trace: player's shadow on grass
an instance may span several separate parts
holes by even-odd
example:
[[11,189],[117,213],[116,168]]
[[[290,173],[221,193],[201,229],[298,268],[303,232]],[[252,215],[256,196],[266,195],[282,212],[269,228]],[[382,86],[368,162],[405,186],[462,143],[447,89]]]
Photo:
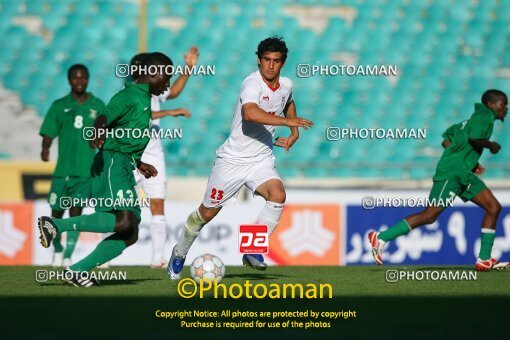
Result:
[[420,267],[416,268],[412,266],[410,266],[406,267],[398,268],[398,270],[417,271],[422,271],[426,270],[431,271],[439,271],[456,270],[460,271],[465,270],[474,270],[474,266],[442,266]]
[[237,278],[253,280],[274,280],[286,277],[290,277],[287,275],[276,274],[256,273],[244,273],[242,274],[228,274],[224,277],[227,279],[233,278]]
[[467,265],[465,266],[445,266],[429,267],[425,267],[409,265],[410,266],[400,266],[396,267],[392,266],[392,267],[379,266],[370,268],[369,271],[374,272],[381,272],[381,271],[385,272],[389,270],[396,270],[400,271],[405,270],[405,271],[434,270],[440,271],[451,270],[467,270],[476,269],[472,266]]
[[[129,285],[141,283],[147,281],[159,281],[162,279],[153,278],[149,278],[151,279],[141,279],[119,280],[99,280],[99,282],[100,286],[121,285]],[[63,282],[56,282],[52,283],[39,283],[39,286],[49,286],[47,287],[56,286],[66,286],[71,287],[71,286]]]
[[100,284],[105,286],[112,285],[131,285],[141,283],[147,281],[161,281],[161,279],[157,278],[149,278],[145,279],[138,279],[118,280],[103,280],[99,282]]
[[399,266],[397,267],[393,266],[391,267],[379,266],[369,269],[369,271],[374,272],[383,272],[395,270],[398,271],[442,271],[455,270],[459,271],[474,270],[474,267],[469,265],[465,266],[445,266],[427,267],[415,266],[412,265],[408,266]]

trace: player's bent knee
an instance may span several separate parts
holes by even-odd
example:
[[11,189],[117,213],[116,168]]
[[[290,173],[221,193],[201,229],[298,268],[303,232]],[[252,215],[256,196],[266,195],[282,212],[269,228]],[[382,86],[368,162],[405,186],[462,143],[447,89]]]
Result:
[[163,215],[164,213],[164,200],[162,199],[151,199],[150,202],[150,206],[151,214],[154,215]]
[[422,214],[422,224],[430,224],[434,223],[437,219],[439,215],[439,214],[425,210]]
[[489,213],[496,216],[499,215],[502,209],[502,208],[501,204],[497,201],[495,201],[495,202],[489,205],[488,209],[487,209]]
[[267,196],[267,200],[271,202],[278,203],[285,203],[286,199],[286,192],[281,182],[280,182],[278,186],[275,186],[270,189]]
[[138,220],[134,214],[130,211],[117,211],[116,214],[115,228],[115,232],[122,233],[126,233],[131,234],[134,230],[134,229],[138,227]]
[[269,198],[268,200],[275,203],[285,203],[286,199],[286,192],[283,190],[278,190],[278,191],[270,193]]
[[131,234],[130,235],[125,241],[126,246],[128,247],[136,243],[138,239],[138,236],[139,230],[137,226],[131,230]]
[[216,215],[216,212],[212,209],[207,208],[200,212],[200,214],[201,216],[204,221],[209,221],[213,219]]
[[220,208],[210,208],[206,207],[203,205],[201,205],[198,210],[199,213],[201,218],[206,222],[208,222],[214,218],[219,212],[222,209]]
[[72,217],[80,216],[82,213],[82,208],[80,207],[73,207],[69,209],[69,216]]

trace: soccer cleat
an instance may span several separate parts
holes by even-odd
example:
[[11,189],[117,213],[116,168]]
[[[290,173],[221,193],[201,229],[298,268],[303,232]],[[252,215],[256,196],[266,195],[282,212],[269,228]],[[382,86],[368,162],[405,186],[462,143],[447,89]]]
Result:
[[378,265],[382,265],[382,254],[384,245],[384,241],[378,239],[379,232],[371,231],[368,235],[368,239],[372,249],[372,254],[375,260]]
[[264,261],[264,257],[260,254],[244,254],[242,258],[243,265],[259,270],[264,271],[267,269],[267,265]]
[[178,280],[181,278],[180,273],[181,272],[184,265],[185,259],[185,257],[183,257],[177,256],[176,251],[176,246],[174,246],[170,260],[168,263],[167,270],[168,275],[170,279],[174,280]]
[[108,261],[98,266],[97,267],[97,268],[102,269],[109,269],[111,265],[110,262],[111,261]]
[[43,216],[39,218],[38,219],[38,228],[40,232],[40,241],[42,246],[46,248],[50,246],[51,242],[57,235],[57,229],[55,224],[52,220],[51,217]]
[[150,266],[150,268],[154,269],[158,269],[167,268],[168,263],[163,259],[162,259],[158,261],[153,261],[153,262]]
[[500,262],[496,259],[495,258],[491,258],[487,260],[482,260],[478,258],[476,263],[475,266],[475,270],[478,271],[500,270],[504,270],[510,268],[510,263],[506,262]]
[[93,277],[91,277],[89,272],[76,272],[67,267],[64,272],[64,282],[72,286],[79,287],[85,287],[87,288],[100,285],[98,281]]
[[61,252],[54,252],[52,262],[52,266],[55,267],[62,267],[63,265],[63,259],[64,253],[63,251]]
[[493,270],[505,270],[510,269],[510,263],[508,262],[501,262],[497,261],[494,265],[493,263]]

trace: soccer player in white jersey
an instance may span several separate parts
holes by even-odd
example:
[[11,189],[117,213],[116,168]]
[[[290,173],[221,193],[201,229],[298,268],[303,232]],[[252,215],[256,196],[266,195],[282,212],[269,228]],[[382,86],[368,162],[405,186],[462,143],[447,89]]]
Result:
[[[148,179],[139,175],[135,170],[135,177],[137,181],[137,191],[142,187],[150,201],[151,218],[150,229],[152,244],[152,253],[151,268],[165,268],[167,263],[164,257],[164,247],[166,239],[166,223],[164,213],[164,201],[166,197],[166,169],[164,151],[160,139],[155,138],[151,138],[141,158],[142,162],[148,162],[154,166],[158,172],[157,176]],[[185,74],[180,75],[167,91],[158,96],[152,95],[151,99],[152,121],[152,129],[156,130],[160,130],[160,119],[169,116],[175,117],[180,116],[190,117],[189,111],[182,108],[170,110],[160,110],[160,102],[178,97],[184,88],[190,75],[186,71]],[[195,66],[198,60],[199,52],[197,47],[193,46],[189,50],[184,56],[185,63],[189,67]],[[142,53],[135,56],[131,61],[131,65],[138,65],[147,53]]]
[[[216,151],[217,157],[210,175],[203,201],[199,208],[189,215],[178,242],[173,249],[167,269],[170,279],[179,279],[186,255],[202,227],[216,216],[223,206],[234,202],[241,188],[245,185],[255,194],[259,195],[266,199],[266,204],[259,216],[258,223],[268,225],[269,236],[274,231],[280,219],[286,196],[285,190],[280,177],[275,168],[275,158],[272,151],[275,126],[288,126],[292,132],[288,138],[278,137],[273,145],[285,148],[287,152],[299,137],[298,127],[306,129],[314,125],[311,121],[297,117],[295,104],[292,98],[292,83],[290,79],[280,76],[280,71],[286,61],[288,50],[282,38],[270,37],[259,43],[257,52],[258,70],[247,77],[243,82],[233,117],[230,135],[224,144]],[[267,266],[262,255],[258,254],[243,255],[243,264],[259,270],[265,270]]]

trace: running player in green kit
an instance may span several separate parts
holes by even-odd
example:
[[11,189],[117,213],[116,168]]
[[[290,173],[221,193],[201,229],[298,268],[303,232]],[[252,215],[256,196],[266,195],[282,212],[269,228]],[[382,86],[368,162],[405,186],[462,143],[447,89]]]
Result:
[[[442,144],[441,144],[443,148],[446,148],[452,145],[452,142],[454,137],[467,121],[467,120],[460,123],[455,124],[451,126],[442,134],[443,140]],[[473,168],[472,172],[479,176],[483,175],[485,171],[485,166],[484,168],[481,164],[477,163],[477,165]]]
[[[491,257],[491,253],[494,240],[497,221],[501,209],[501,205],[479,177],[472,172],[477,169],[479,159],[485,147],[495,154],[502,148],[498,143],[489,140],[492,134],[495,119],[503,121],[506,116],[508,107],[508,97],[500,90],[487,90],[482,97],[482,103],[475,103],[475,111],[470,119],[451,129],[443,137],[447,139],[453,137],[450,146],[446,145],[442,156],[437,166],[433,181],[433,185],[429,197],[430,202],[451,202],[456,196],[460,196],[463,201],[471,201],[485,210],[485,215],[482,222],[481,249],[475,266],[476,270],[483,271],[495,269],[502,269],[508,266],[508,263],[502,263]],[[372,249],[372,254],[377,264],[382,264],[382,253],[385,243],[406,234],[413,229],[423,225],[434,223],[446,206],[437,204],[436,206],[430,206],[418,213],[409,216],[387,230],[380,232],[372,231],[367,235]]]
[[141,175],[147,178],[157,175],[157,171],[152,165],[141,162],[141,156],[149,140],[149,136],[144,132],[149,131],[151,118],[151,94],[159,95],[169,87],[170,75],[164,71],[174,63],[164,54],[157,52],[147,55],[143,62],[146,72],[141,73],[135,82],[128,84],[112,98],[104,111],[100,113],[94,124],[94,130],[84,131],[84,137],[90,140],[91,147],[101,149],[95,157],[91,168],[92,182],[92,196],[99,203],[94,214],[58,220],[43,216],[37,220],[42,247],[49,247],[51,240],[63,232],[82,231],[114,234],[100,242],[92,253],[80,261],[66,269],[64,281],[71,285],[88,287],[99,284],[94,278],[85,274],[95,267],[113,259],[120,255],[128,247],[138,240],[138,228],[141,213],[137,198],[133,169],[137,168]]
[[[80,216],[83,208],[81,202],[73,203],[74,199],[87,199],[91,197],[91,187],[90,168],[96,152],[89,147],[88,142],[83,139],[83,130],[92,127],[99,112],[103,111],[105,107],[103,101],[86,91],[89,78],[89,72],[86,66],[81,64],[74,64],[68,70],[68,80],[72,90],[68,95],[53,102],[45,117],[39,133],[43,138],[42,144],[41,159],[45,162],[49,161],[50,147],[54,138],[58,138],[58,160],[53,176],[48,200],[52,211],[52,218],[61,219],[65,211],[68,208],[70,217]],[[68,266],[77,241],[79,234],[78,230],[67,233],[65,252],[61,244],[60,235],[53,239],[54,252],[52,266]]]

